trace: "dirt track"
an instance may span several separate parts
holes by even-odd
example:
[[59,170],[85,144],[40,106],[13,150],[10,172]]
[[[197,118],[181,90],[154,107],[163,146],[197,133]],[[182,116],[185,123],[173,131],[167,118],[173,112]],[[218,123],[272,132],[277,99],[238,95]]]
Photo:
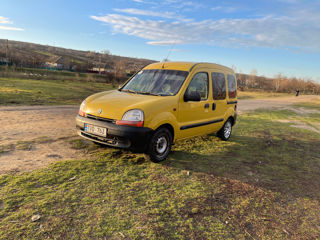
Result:
[[[78,106],[20,106],[16,107],[0,107],[0,121],[1,125],[0,144],[0,149],[5,150],[0,155],[0,174],[12,172],[22,172],[31,170],[46,166],[52,162],[59,160],[76,159],[84,157],[85,153],[81,150],[72,149],[70,141],[77,138],[75,130],[75,117],[78,110]],[[240,113],[261,108],[288,108],[292,103],[309,101],[314,96],[300,96],[302,97],[276,98],[265,100],[239,100],[238,109]]]
[[57,160],[79,158],[83,155],[82,151],[71,148],[70,140],[76,137],[75,128],[75,123],[74,119],[78,110],[78,106],[21,106],[17,107],[0,107],[0,114],[2,134],[0,136],[0,145],[6,151],[0,155],[0,174],[8,172],[16,172],[32,170],[46,165]]
[[238,103],[238,109],[239,113],[254,110],[261,108],[286,108],[295,103],[302,102],[307,102],[317,98],[317,96],[310,96],[306,95],[308,96],[290,97],[279,97],[266,99],[244,100],[239,100]]

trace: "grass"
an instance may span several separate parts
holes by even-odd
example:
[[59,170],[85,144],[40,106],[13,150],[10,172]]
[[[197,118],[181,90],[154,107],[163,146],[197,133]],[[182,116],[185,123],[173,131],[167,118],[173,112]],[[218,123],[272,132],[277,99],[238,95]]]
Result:
[[49,52],[43,51],[35,51],[35,52],[49,57],[55,56],[57,56]]
[[[56,75],[66,75],[67,80],[61,79],[52,80],[48,79],[44,79],[44,77],[40,77],[40,79],[27,79],[6,77],[0,77],[0,105],[33,105],[74,104],[79,104],[86,97],[92,94],[101,91],[113,89],[112,85],[95,81],[86,81],[85,74],[80,74],[65,72],[57,72]],[[238,99],[260,99],[274,97],[284,97],[293,96],[292,94],[254,91],[238,91]],[[307,107],[310,103],[301,103],[301,107]],[[311,103],[311,107],[318,106]],[[45,73],[44,70],[38,70],[40,74],[41,71]]]
[[283,97],[289,97],[294,96],[293,94],[283,93],[272,92],[256,91],[238,91],[238,99],[262,99],[266,98]]
[[318,97],[314,98],[313,102],[302,102],[294,104],[295,107],[300,107],[310,109],[315,109],[320,111],[320,96],[316,96]]
[[0,105],[35,105],[74,104],[80,104],[83,99],[92,94],[98,92],[112,89],[111,85],[104,83],[71,80],[67,81],[59,80],[37,80],[27,79],[5,78],[0,78]]
[[[202,136],[177,143],[166,161],[160,164],[155,164],[144,160],[142,155],[121,150],[97,147],[92,150],[90,154],[93,158],[58,162],[45,169],[19,175],[4,175],[0,177],[0,239],[176,239],[316,239],[320,237],[320,200],[320,137],[317,133],[303,129],[293,128],[290,123],[278,122],[284,119],[296,120],[302,117],[293,111],[281,110],[279,111],[256,111],[240,116],[230,141],[226,142],[220,140],[213,135]],[[91,148],[91,145],[80,140],[71,142],[75,148]],[[320,121],[320,115],[305,115],[305,121],[309,122]],[[40,214],[41,218],[34,222],[30,219],[36,214]]]

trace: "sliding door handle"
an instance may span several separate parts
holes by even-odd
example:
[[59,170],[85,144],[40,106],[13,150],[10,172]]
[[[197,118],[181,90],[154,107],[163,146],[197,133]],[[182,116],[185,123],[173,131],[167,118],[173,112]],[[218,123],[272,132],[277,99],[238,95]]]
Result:
[[212,105],[212,110],[215,110],[216,108],[216,104],[214,102]]

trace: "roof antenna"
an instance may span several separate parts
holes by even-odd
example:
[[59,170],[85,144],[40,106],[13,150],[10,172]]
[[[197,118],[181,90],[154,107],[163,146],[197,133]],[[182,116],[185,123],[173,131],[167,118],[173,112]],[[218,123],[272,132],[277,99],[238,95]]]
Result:
[[166,61],[167,63],[169,61],[169,57],[171,53],[176,42],[176,40],[174,40],[171,45],[170,49],[167,56],[163,61],[164,62],[162,66],[162,68],[166,67],[164,66]]
[[176,44],[176,40],[174,40],[171,45],[171,47],[166,58],[165,57],[164,61],[169,61],[169,57],[172,51],[175,44]]

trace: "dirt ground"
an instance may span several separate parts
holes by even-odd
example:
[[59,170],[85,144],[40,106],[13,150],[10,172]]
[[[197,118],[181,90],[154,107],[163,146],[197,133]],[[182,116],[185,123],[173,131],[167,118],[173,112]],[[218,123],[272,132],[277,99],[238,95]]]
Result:
[[319,98],[317,96],[303,95],[302,96],[296,97],[295,96],[291,97],[279,97],[264,99],[256,99],[252,100],[250,99],[242,100],[238,100],[238,112],[240,113],[248,111],[255,110],[259,108],[264,108],[268,109],[273,108],[280,108],[278,109],[284,108],[288,108],[293,104],[301,102],[309,102],[313,100],[311,99],[315,99]]
[[[0,107],[0,121],[1,125],[0,144],[0,174],[29,171],[46,166],[53,162],[60,160],[80,159],[86,155],[83,150],[72,148],[71,142],[77,138],[75,127],[75,118],[79,106],[11,106],[9,107]],[[290,108],[290,105],[299,102],[304,102],[309,101],[315,96],[303,96],[299,97],[275,98],[264,100],[238,100],[238,110],[240,114],[244,112],[261,108]]]
[[78,106],[19,106],[17,107],[0,107],[0,119],[2,132],[0,135],[0,146],[3,151],[0,155],[0,173],[28,171],[47,165],[55,161],[65,159],[81,158],[84,154],[81,150],[72,149],[69,142],[76,137],[75,128],[75,117],[78,110]]

